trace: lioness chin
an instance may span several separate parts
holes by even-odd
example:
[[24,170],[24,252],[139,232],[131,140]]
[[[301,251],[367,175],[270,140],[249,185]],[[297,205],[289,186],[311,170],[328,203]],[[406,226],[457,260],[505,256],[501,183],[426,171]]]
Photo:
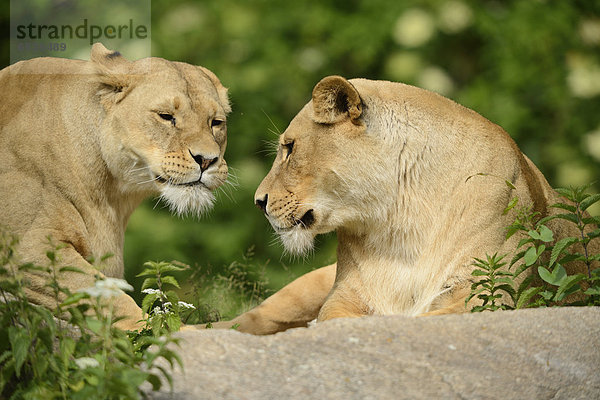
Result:
[[[239,330],[257,334],[266,334],[305,324],[315,318],[321,321],[341,317],[400,314],[412,316],[465,312],[480,300],[475,297],[466,308],[465,302],[473,282],[473,258],[505,253],[509,261],[517,250],[518,235],[506,240],[506,227],[514,221],[516,211],[503,212],[513,198],[517,196],[521,205],[530,207],[542,217],[557,212],[549,206],[560,200],[540,172],[503,129],[474,112],[434,93],[404,84],[361,79],[347,80],[338,76],[324,78],[314,87],[311,101],[303,108],[280,137],[277,156],[271,169],[256,191],[255,199],[288,250],[295,253],[309,250],[316,234],[336,231],[338,239],[337,264],[314,271],[296,280],[254,309],[228,322],[218,323],[215,328],[237,324]],[[556,218],[548,223],[557,239],[578,234],[575,227]],[[571,267],[570,273],[583,272],[585,267],[582,263]]]
[[[212,192],[227,179],[227,165],[223,157],[226,146],[226,117],[230,110],[227,92],[214,74],[205,68],[158,58],[149,58],[131,62],[98,43],[92,47],[90,61],[39,58],[17,63],[0,71],[2,113],[0,113],[0,226],[21,238],[16,252],[22,261],[45,265],[48,236],[57,244],[66,246],[58,253],[61,264],[79,267],[85,274],[63,273],[59,283],[73,291],[94,285],[94,276],[123,277],[123,236],[129,216],[143,199],[151,195],[160,195],[177,214],[198,214],[211,206],[214,198]],[[121,328],[135,328],[143,314],[132,298],[124,295],[115,300],[115,313],[126,318],[118,323]],[[27,294],[38,304],[52,306],[52,295],[44,285],[46,277],[30,273]],[[93,258],[97,260],[107,254],[112,254],[101,273],[87,261]]]

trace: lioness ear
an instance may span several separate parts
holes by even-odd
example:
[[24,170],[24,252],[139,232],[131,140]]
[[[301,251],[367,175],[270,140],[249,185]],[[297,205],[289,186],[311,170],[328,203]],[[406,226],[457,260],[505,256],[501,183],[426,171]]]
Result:
[[101,98],[102,104],[106,107],[112,104],[117,103],[125,97],[131,88],[132,78],[129,74],[132,63],[126,59],[117,51],[113,51],[109,50],[100,43],[95,43],[92,47],[90,59],[94,69],[96,80],[100,84],[100,88],[97,93]]
[[340,76],[329,76],[321,80],[314,88],[312,94],[314,117],[315,122],[328,124],[338,122],[346,118],[350,118],[353,122],[357,122],[362,113],[362,101],[358,92],[354,86],[344,78]]
[[220,101],[226,113],[231,113],[231,108],[228,95],[228,89],[223,86],[220,81],[214,73],[208,69],[200,66],[197,66],[211,81],[215,87]]

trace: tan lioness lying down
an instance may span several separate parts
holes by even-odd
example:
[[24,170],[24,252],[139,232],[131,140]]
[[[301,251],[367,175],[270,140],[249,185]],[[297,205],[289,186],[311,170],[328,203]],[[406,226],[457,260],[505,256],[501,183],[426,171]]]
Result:
[[[267,334],[306,324],[316,317],[320,321],[341,317],[400,314],[414,316],[466,312],[465,302],[472,283],[473,257],[485,258],[486,254],[508,254],[507,261],[513,257],[519,239],[517,234],[505,240],[506,227],[515,220],[515,210],[503,216],[503,211],[514,197],[518,197],[521,205],[529,205],[543,217],[557,211],[549,206],[560,200],[543,176],[503,129],[474,112],[434,93],[405,84],[330,76],[318,83],[312,92],[312,100],[302,109],[279,139],[278,153],[271,170],[256,191],[255,199],[289,252],[301,253],[311,248],[315,235],[336,230],[339,241],[337,271],[334,265],[317,270],[299,278],[255,308],[231,321],[214,324],[218,328],[237,324],[240,331],[258,334]],[[557,219],[548,223],[557,239],[578,234],[574,226]],[[576,267],[568,273],[584,272],[583,264]],[[505,184],[505,180],[512,182],[514,189]]]
[[[0,227],[18,236],[20,241],[17,251],[22,261],[47,265],[48,236],[55,244],[67,246],[59,252],[61,265],[78,266],[85,274],[64,273],[60,283],[73,291],[94,285],[94,275],[123,278],[123,242],[125,228],[130,215],[143,199],[151,195],[160,195],[176,213],[200,213],[213,203],[212,191],[227,179],[227,165],[223,157],[226,145],[226,116],[230,109],[226,90],[213,73],[204,68],[157,58],[149,58],[132,62],[99,44],[94,44],[89,61],[48,58],[37,58],[12,65],[0,72],[0,160]],[[135,328],[143,313],[131,297],[123,295],[115,300],[115,313],[128,318],[119,322],[121,328]],[[44,287],[47,277],[29,274],[27,292],[30,298],[38,304],[53,306],[51,293]],[[92,258],[98,260],[106,254],[113,254],[101,272],[88,262]]]

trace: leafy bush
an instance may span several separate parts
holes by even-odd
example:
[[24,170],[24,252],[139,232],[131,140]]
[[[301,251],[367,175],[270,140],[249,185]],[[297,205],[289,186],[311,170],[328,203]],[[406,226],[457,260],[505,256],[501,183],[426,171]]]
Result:
[[197,308],[183,315],[183,322],[189,324],[195,324],[211,322],[232,318],[254,307],[263,301],[272,291],[269,287],[269,280],[266,273],[267,263],[257,262],[254,258],[254,247],[249,247],[240,259],[224,265],[219,268],[214,268],[210,266],[195,268],[188,278],[192,286],[186,291],[186,295]]
[[[2,232],[0,243],[0,398],[17,399],[138,399],[141,395],[140,385],[148,381],[155,391],[161,387],[161,378],[155,370],[170,383],[171,379],[169,372],[156,364],[157,359],[165,359],[172,367],[174,362],[181,364],[179,356],[166,346],[177,341],[167,336],[160,336],[174,329],[163,329],[162,323],[156,331],[146,330],[144,335],[133,335],[136,340],[131,341],[126,333],[113,326],[120,319],[114,316],[110,298],[133,288],[125,281],[111,278],[97,279],[95,286],[74,293],[61,286],[58,279],[61,273],[80,273],[79,269],[69,266],[61,266],[59,254],[60,246],[51,245],[47,253],[48,265],[42,266],[18,263],[13,252],[18,240],[14,237]],[[45,286],[54,294],[55,308],[49,309],[31,304],[25,290],[27,284],[25,275],[28,271],[44,274],[49,278]]]
[[[600,254],[591,254],[590,242],[600,236],[600,218],[589,216],[585,210],[600,200],[600,194],[592,195],[585,193],[589,186],[568,189],[560,188],[555,190],[569,201],[556,203],[550,207],[566,211],[540,219],[538,213],[526,208],[519,209],[515,222],[507,228],[507,238],[520,231],[524,236],[518,244],[518,252],[510,263],[510,268],[517,266],[513,273],[499,269],[507,264],[503,260],[506,256],[488,255],[486,260],[476,259],[474,263],[475,269],[471,274],[480,279],[472,285],[470,296],[466,300],[466,305],[475,295],[484,302],[481,306],[475,306],[471,311],[541,307],[557,305],[600,305],[600,268],[592,269],[592,263],[600,260]],[[565,237],[555,242],[554,232],[545,224],[554,219],[561,219],[576,226],[579,236]],[[565,265],[576,262],[585,264],[587,272],[568,275]],[[503,295],[508,295],[513,302],[513,306],[500,303]],[[519,285],[514,281],[523,274],[527,274]],[[506,211],[516,206],[518,200],[514,199],[510,204]],[[571,295],[578,299],[569,301]]]

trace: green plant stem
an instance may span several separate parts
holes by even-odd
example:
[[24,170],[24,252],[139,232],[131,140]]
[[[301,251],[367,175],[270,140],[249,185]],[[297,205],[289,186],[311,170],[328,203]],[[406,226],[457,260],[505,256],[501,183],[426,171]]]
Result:
[[576,213],[578,221],[577,227],[580,231],[582,241],[581,242],[584,249],[585,261],[587,269],[588,279],[591,279],[591,261],[589,260],[588,247],[588,242],[585,237],[584,233],[585,227],[581,213],[580,207],[580,203],[578,201],[577,204]]

